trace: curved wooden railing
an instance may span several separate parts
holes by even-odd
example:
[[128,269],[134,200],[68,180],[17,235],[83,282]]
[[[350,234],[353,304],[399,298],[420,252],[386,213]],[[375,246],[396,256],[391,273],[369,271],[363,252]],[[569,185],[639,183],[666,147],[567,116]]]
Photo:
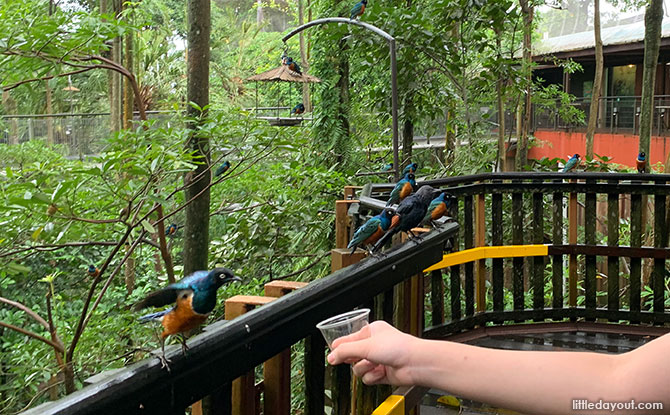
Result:
[[[487,332],[561,331],[572,330],[643,333],[658,335],[668,330],[656,326],[670,323],[670,313],[666,312],[669,249],[668,244],[668,202],[670,175],[595,173],[490,173],[421,182],[446,190],[458,200],[452,211],[452,217],[461,227],[458,240],[454,242],[454,252],[444,256],[443,261],[425,270],[430,276],[430,302],[431,320],[426,322],[423,337],[441,339],[466,340],[474,327],[485,328]],[[381,184],[368,187],[360,198],[362,209],[379,210],[391,185]],[[404,403],[405,410],[409,411],[419,400]],[[379,407],[376,414],[385,415],[387,406]]]

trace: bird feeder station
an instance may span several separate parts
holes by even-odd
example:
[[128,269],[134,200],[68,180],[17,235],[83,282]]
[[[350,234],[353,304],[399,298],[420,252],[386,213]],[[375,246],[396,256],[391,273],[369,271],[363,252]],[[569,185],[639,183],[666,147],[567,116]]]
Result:
[[[290,69],[289,65],[285,64],[282,58],[282,64],[278,67],[262,73],[247,78],[247,81],[255,82],[256,86],[256,105],[254,109],[258,118],[267,120],[270,125],[277,126],[296,126],[301,124],[303,120],[309,120],[313,119],[300,116],[291,116],[290,111],[293,106],[281,106],[282,96],[282,83],[299,83],[303,84],[318,83],[322,81],[316,77],[303,73],[299,73]],[[258,103],[258,87],[259,82],[276,82],[278,87],[277,98],[277,107],[260,107]],[[259,115],[259,111],[263,111],[268,110],[274,111],[275,116],[263,116]],[[288,87],[288,91],[286,96],[290,97],[292,88]],[[280,111],[286,111],[286,116],[281,116]],[[302,102],[302,95],[299,101]]]

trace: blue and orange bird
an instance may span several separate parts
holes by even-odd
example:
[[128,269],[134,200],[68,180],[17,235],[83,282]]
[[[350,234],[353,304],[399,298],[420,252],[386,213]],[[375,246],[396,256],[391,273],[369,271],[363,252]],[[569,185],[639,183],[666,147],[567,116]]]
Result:
[[563,172],[568,172],[574,169],[579,165],[580,159],[580,155],[578,154],[574,154],[566,163],[562,171]]
[[139,310],[149,307],[160,307],[170,304],[175,304],[167,309],[140,317],[139,321],[143,323],[155,320],[160,321],[163,327],[161,335],[161,345],[162,355],[159,357],[164,368],[169,361],[165,357],[165,338],[171,335],[180,334],[180,341],[184,354],[187,349],[184,336],[189,331],[199,326],[205,321],[216,305],[217,290],[225,284],[242,280],[237,277],[227,268],[216,268],[210,271],[197,271],[181,280],[166,287],[148,294],[145,298],[134,306],[134,310]]
[[422,223],[426,223],[429,221],[433,222],[442,217],[449,214],[449,213],[453,199],[445,192],[441,192],[439,196],[433,199],[430,203],[428,207],[427,212],[422,221]]
[[391,191],[389,199],[387,202],[386,206],[389,206],[393,204],[396,204],[403,200],[412,193],[412,191],[416,188],[416,184],[415,177],[413,173],[407,173],[404,178],[397,182],[393,190]]
[[380,214],[371,218],[357,229],[347,247],[348,248],[352,248],[351,254],[354,253],[358,246],[367,246],[372,245],[380,239],[389,228],[391,224],[391,220],[393,216],[393,211],[390,209],[384,209]]
[[304,113],[305,111],[305,107],[303,103],[302,102],[298,104],[291,110],[290,115],[294,114],[299,115]]
[[286,61],[287,62],[286,64],[289,68],[292,71],[298,73],[296,74],[302,75],[301,69],[297,62],[296,62],[290,57],[288,57]]
[[364,14],[367,3],[367,0],[361,0],[360,2],[356,3],[350,12],[350,19],[354,19],[359,18]]
[[416,163],[409,163],[404,169],[402,173],[403,178],[407,173],[416,173],[416,172],[418,168],[418,164]]
[[100,273],[99,269],[96,266],[92,264],[90,265],[89,266],[87,272],[89,276],[93,277],[97,277]]
[[637,157],[636,162],[637,171],[640,173],[645,173],[646,169],[647,161],[645,152],[640,152]]
[[218,167],[215,172],[215,177],[217,177],[225,173],[230,167],[230,162],[228,161],[226,161]]
[[386,172],[392,170],[394,166],[393,162],[389,162],[391,163],[386,164],[382,167],[381,171]]
[[168,236],[173,236],[176,232],[178,228],[178,225],[174,223],[171,223],[165,231],[165,235]]

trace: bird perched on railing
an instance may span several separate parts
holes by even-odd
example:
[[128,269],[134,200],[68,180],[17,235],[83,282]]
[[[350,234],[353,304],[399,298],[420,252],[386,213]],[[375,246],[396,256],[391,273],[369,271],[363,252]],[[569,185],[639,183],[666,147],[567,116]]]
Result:
[[418,164],[416,163],[410,163],[403,169],[402,176],[406,175],[408,173],[416,173],[416,172],[418,168]]
[[100,273],[99,269],[94,265],[92,264],[88,267],[87,271],[88,275],[92,277],[97,277]]
[[168,236],[173,236],[176,232],[178,228],[178,225],[174,223],[171,223],[165,231],[165,235]]
[[415,193],[408,197],[400,203],[392,220],[392,224],[390,228],[378,242],[372,247],[372,252],[376,252],[397,233],[402,231],[407,232],[413,237],[417,237],[412,233],[411,229],[419,225],[426,215],[430,203],[439,191],[427,185],[422,187]]
[[347,247],[348,248],[352,248],[351,254],[353,254],[359,245],[367,246],[372,245],[380,239],[389,228],[391,224],[391,219],[393,216],[393,211],[389,209],[384,209],[380,214],[371,218],[357,229]]
[[226,161],[218,167],[215,172],[215,177],[217,177],[225,173],[230,167],[230,162],[228,161]]
[[432,222],[448,214],[452,204],[453,200],[446,192],[442,192],[435,198],[431,201],[428,207],[427,212],[422,221],[422,223]]
[[303,103],[302,102],[298,104],[291,110],[290,115],[294,114],[299,115],[304,113],[305,111],[305,107]]
[[164,368],[169,361],[165,357],[165,340],[168,335],[181,334],[180,341],[184,354],[187,348],[183,335],[202,324],[207,318],[216,305],[217,290],[223,285],[235,281],[242,281],[226,268],[216,268],[211,271],[197,271],[181,280],[162,289],[152,292],[134,306],[134,311],[149,307],[159,307],[174,303],[174,307],[140,317],[139,321],[143,323],[154,320],[161,321],[163,328],[161,335],[161,346],[162,354],[159,358]]
[[566,163],[562,171],[563,172],[568,172],[576,168],[577,165],[579,165],[580,159],[580,155],[578,154],[574,154]]
[[295,72],[300,75],[302,75],[301,69],[297,62],[296,62],[290,57],[289,56],[286,60],[286,65],[288,66],[291,71]]
[[386,205],[387,206],[398,203],[403,200],[410,195],[412,191],[416,188],[416,184],[415,177],[413,173],[407,173],[401,180],[397,182],[393,190],[391,191],[389,199]]
[[353,7],[350,12],[350,19],[354,19],[358,18],[363,15],[367,4],[367,0],[361,0],[360,2],[356,3]]
[[647,161],[645,152],[640,152],[637,157],[636,162],[637,171],[640,173],[644,173],[646,170]]

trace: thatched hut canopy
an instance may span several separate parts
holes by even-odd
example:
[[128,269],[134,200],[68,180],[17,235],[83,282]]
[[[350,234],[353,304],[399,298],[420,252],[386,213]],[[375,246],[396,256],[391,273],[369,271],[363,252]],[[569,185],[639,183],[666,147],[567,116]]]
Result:
[[276,68],[247,78],[247,81],[268,82],[278,81],[304,83],[317,83],[322,82],[317,77],[303,73],[302,75],[290,70],[287,65],[282,65]]

